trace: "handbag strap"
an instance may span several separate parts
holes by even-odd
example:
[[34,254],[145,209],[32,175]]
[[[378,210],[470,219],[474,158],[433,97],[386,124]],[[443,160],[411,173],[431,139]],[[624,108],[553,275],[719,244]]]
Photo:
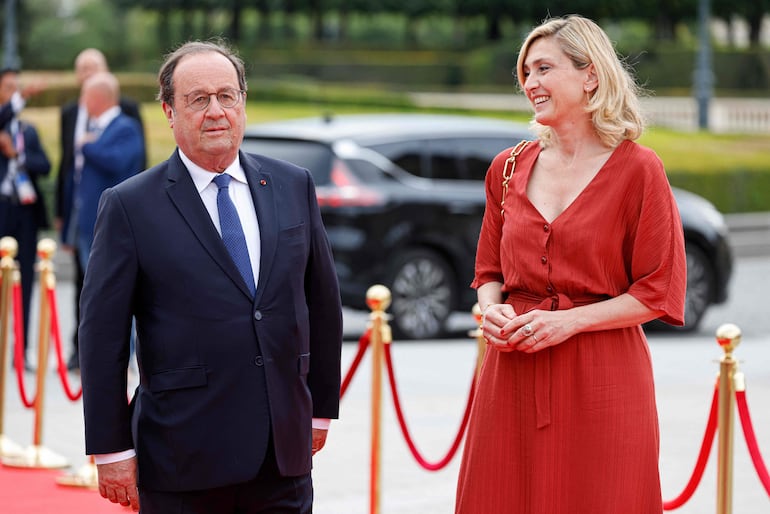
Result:
[[521,153],[530,141],[526,140],[522,140],[512,149],[508,158],[504,164],[502,175],[503,179],[502,184],[501,211],[501,218],[504,218],[504,205],[508,190],[508,184],[513,175],[515,168],[517,156]]

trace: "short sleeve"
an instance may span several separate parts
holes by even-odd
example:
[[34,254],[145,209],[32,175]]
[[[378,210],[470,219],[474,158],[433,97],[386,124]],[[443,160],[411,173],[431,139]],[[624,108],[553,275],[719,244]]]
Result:
[[684,323],[684,313],[687,281],[686,274],[686,259],[683,230],[678,208],[660,160],[651,150],[643,149],[640,160],[642,168],[639,172],[644,174],[643,193],[638,222],[632,243],[631,264],[632,284],[627,292],[651,309],[662,311],[661,321],[681,327]]

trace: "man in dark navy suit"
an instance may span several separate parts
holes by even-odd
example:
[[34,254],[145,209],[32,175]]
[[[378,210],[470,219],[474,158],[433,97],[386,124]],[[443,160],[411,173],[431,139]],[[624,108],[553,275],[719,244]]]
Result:
[[2,69],[0,73],[0,104],[6,105],[6,114],[11,113],[10,119],[0,131],[0,237],[9,236],[14,237],[18,244],[18,259],[21,276],[25,358],[26,369],[31,369],[26,360],[32,291],[35,275],[34,265],[36,260],[38,231],[48,227],[48,219],[43,197],[38,186],[38,178],[48,176],[50,169],[50,162],[34,127],[16,116],[11,107],[13,97],[19,94],[19,72],[14,69]]
[[[338,416],[342,319],[337,275],[309,171],[288,163],[239,151],[244,133],[246,84],[243,62],[220,43],[188,42],[168,56],[159,73],[161,105],[178,145],[167,161],[106,190],[102,197],[81,302],[80,349],[87,453],[96,456],[100,493],[109,500],[148,514],[176,512],[213,513],[310,513],[312,509],[311,456],[324,446],[330,420]],[[131,316],[136,318],[139,385],[129,405],[126,398]]]

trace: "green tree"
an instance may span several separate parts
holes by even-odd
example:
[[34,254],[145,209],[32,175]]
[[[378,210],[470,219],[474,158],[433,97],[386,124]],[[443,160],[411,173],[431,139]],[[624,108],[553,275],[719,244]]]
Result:
[[733,4],[734,12],[739,15],[745,18],[749,26],[749,37],[750,45],[754,48],[760,47],[760,38],[763,19],[770,11],[770,0],[736,0]]
[[[676,29],[679,24],[686,20],[695,20],[697,15],[697,0],[640,0],[636,7],[635,11],[638,17],[650,23],[654,28],[655,38],[659,41],[675,41],[676,35]],[[627,16],[632,15],[633,11],[625,14]]]
[[20,35],[20,48],[24,68],[53,69],[71,69],[75,57],[83,48],[94,47],[101,49],[116,69],[126,69],[131,67],[129,48],[125,45],[126,30],[123,18],[116,11],[114,5],[108,2],[85,2],[77,10],[69,11],[61,10],[59,3],[51,0],[39,0],[27,3],[22,13],[26,20]]

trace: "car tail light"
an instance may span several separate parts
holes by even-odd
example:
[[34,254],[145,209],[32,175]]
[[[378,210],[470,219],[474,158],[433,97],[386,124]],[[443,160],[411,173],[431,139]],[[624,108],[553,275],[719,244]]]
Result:
[[319,206],[324,207],[374,206],[384,203],[384,197],[374,189],[362,184],[343,161],[335,158],[330,175],[330,181],[328,185],[317,186],[316,189]]

